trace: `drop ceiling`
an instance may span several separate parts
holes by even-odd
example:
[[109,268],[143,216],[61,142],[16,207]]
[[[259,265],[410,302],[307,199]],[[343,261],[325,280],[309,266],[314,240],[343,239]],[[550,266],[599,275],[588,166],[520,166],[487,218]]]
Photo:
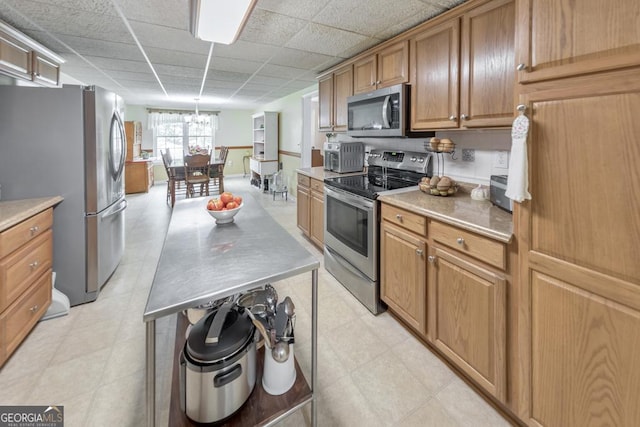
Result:
[[[467,0],[259,0],[238,40],[232,45],[213,44],[194,38],[189,30],[190,1],[184,0],[0,0],[0,19],[56,53],[66,60],[62,68],[64,74],[84,84],[97,85],[114,91],[123,96],[128,104],[170,108],[194,108],[196,98],[201,109],[255,108],[315,84],[318,73],[451,8]],[[205,67],[211,49],[209,68]]]

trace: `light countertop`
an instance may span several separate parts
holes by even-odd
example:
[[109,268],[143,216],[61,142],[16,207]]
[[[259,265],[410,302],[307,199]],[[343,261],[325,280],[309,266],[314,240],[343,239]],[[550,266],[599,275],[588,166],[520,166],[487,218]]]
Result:
[[502,242],[509,243],[513,235],[513,219],[511,214],[495,206],[487,200],[478,201],[471,199],[469,192],[462,188],[455,195],[446,197],[429,195],[415,187],[411,189],[402,189],[406,191],[391,192],[379,196],[378,200],[410,211],[418,214],[423,215]]
[[49,197],[4,201],[0,201],[0,232],[5,230],[59,203],[64,199],[60,196]]

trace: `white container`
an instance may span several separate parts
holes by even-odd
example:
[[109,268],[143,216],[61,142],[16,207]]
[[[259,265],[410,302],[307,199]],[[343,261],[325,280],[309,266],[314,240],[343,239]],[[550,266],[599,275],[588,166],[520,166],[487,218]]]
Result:
[[294,352],[293,344],[289,344],[289,358],[284,362],[280,363],[274,360],[272,356],[271,349],[265,347],[264,369],[262,381],[262,385],[266,392],[272,395],[281,395],[288,391],[294,385],[296,378],[296,374]]

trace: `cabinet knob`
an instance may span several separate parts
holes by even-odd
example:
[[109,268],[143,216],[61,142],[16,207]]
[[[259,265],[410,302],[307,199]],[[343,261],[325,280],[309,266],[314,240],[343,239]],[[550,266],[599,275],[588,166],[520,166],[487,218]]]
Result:
[[435,262],[436,258],[436,257],[432,255],[427,257],[428,261],[428,262],[433,263]]
[[456,115],[451,115],[449,118],[450,121],[456,121],[457,117]]
[[30,262],[29,266],[31,270],[33,270],[37,268],[39,264],[39,262],[37,261],[35,261],[31,263]]
[[400,214],[396,214],[396,219],[401,222],[403,221],[403,216]]
[[460,117],[461,120],[466,120],[470,117],[468,115],[464,114],[463,113]]
[[518,64],[516,68],[517,68],[518,71],[522,71],[527,69],[527,68],[526,64],[522,63]]
[[37,225],[30,228],[30,230],[31,234],[33,235],[39,231],[39,227]]
[[377,82],[376,80],[376,85],[382,84],[381,83],[381,82],[379,79]]
[[465,242],[463,238],[462,237],[458,237],[460,238],[457,238],[456,242],[458,243],[456,244],[462,245],[460,246],[464,245]]
[[31,312],[34,313],[38,310],[39,306],[37,304],[32,307],[30,309]]
[[418,256],[422,256],[423,254],[423,250],[421,249],[416,249],[416,251],[415,251]]

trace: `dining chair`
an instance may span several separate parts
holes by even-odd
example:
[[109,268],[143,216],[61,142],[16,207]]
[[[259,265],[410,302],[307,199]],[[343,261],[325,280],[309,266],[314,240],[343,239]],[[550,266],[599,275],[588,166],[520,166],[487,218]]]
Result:
[[180,183],[185,182],[184,173],[184,169],[180,167],[171,166],[171,155],[169,151],[164,151],[166,152],[161,152],[161,155],[167,176],[167,201],[172,207],[174,206],[177,192],[180,190]]
[[196,154],[194,155],[188,155],[184,157],[184,168],[186,187],[186,191],[187,197],[195,197],[194,185],[200,185],[199,195],[202,196],[204,191],[205,195],[209,196],[210,166],[210,154]]
[[224,165],[225,165],[229,149],[229,146],[221,146],[219,159],[215,161],[215,164],[212,164],[210,168],[210,177],[212,181],[212,185],[217,186],[220,194],[224,191]]

